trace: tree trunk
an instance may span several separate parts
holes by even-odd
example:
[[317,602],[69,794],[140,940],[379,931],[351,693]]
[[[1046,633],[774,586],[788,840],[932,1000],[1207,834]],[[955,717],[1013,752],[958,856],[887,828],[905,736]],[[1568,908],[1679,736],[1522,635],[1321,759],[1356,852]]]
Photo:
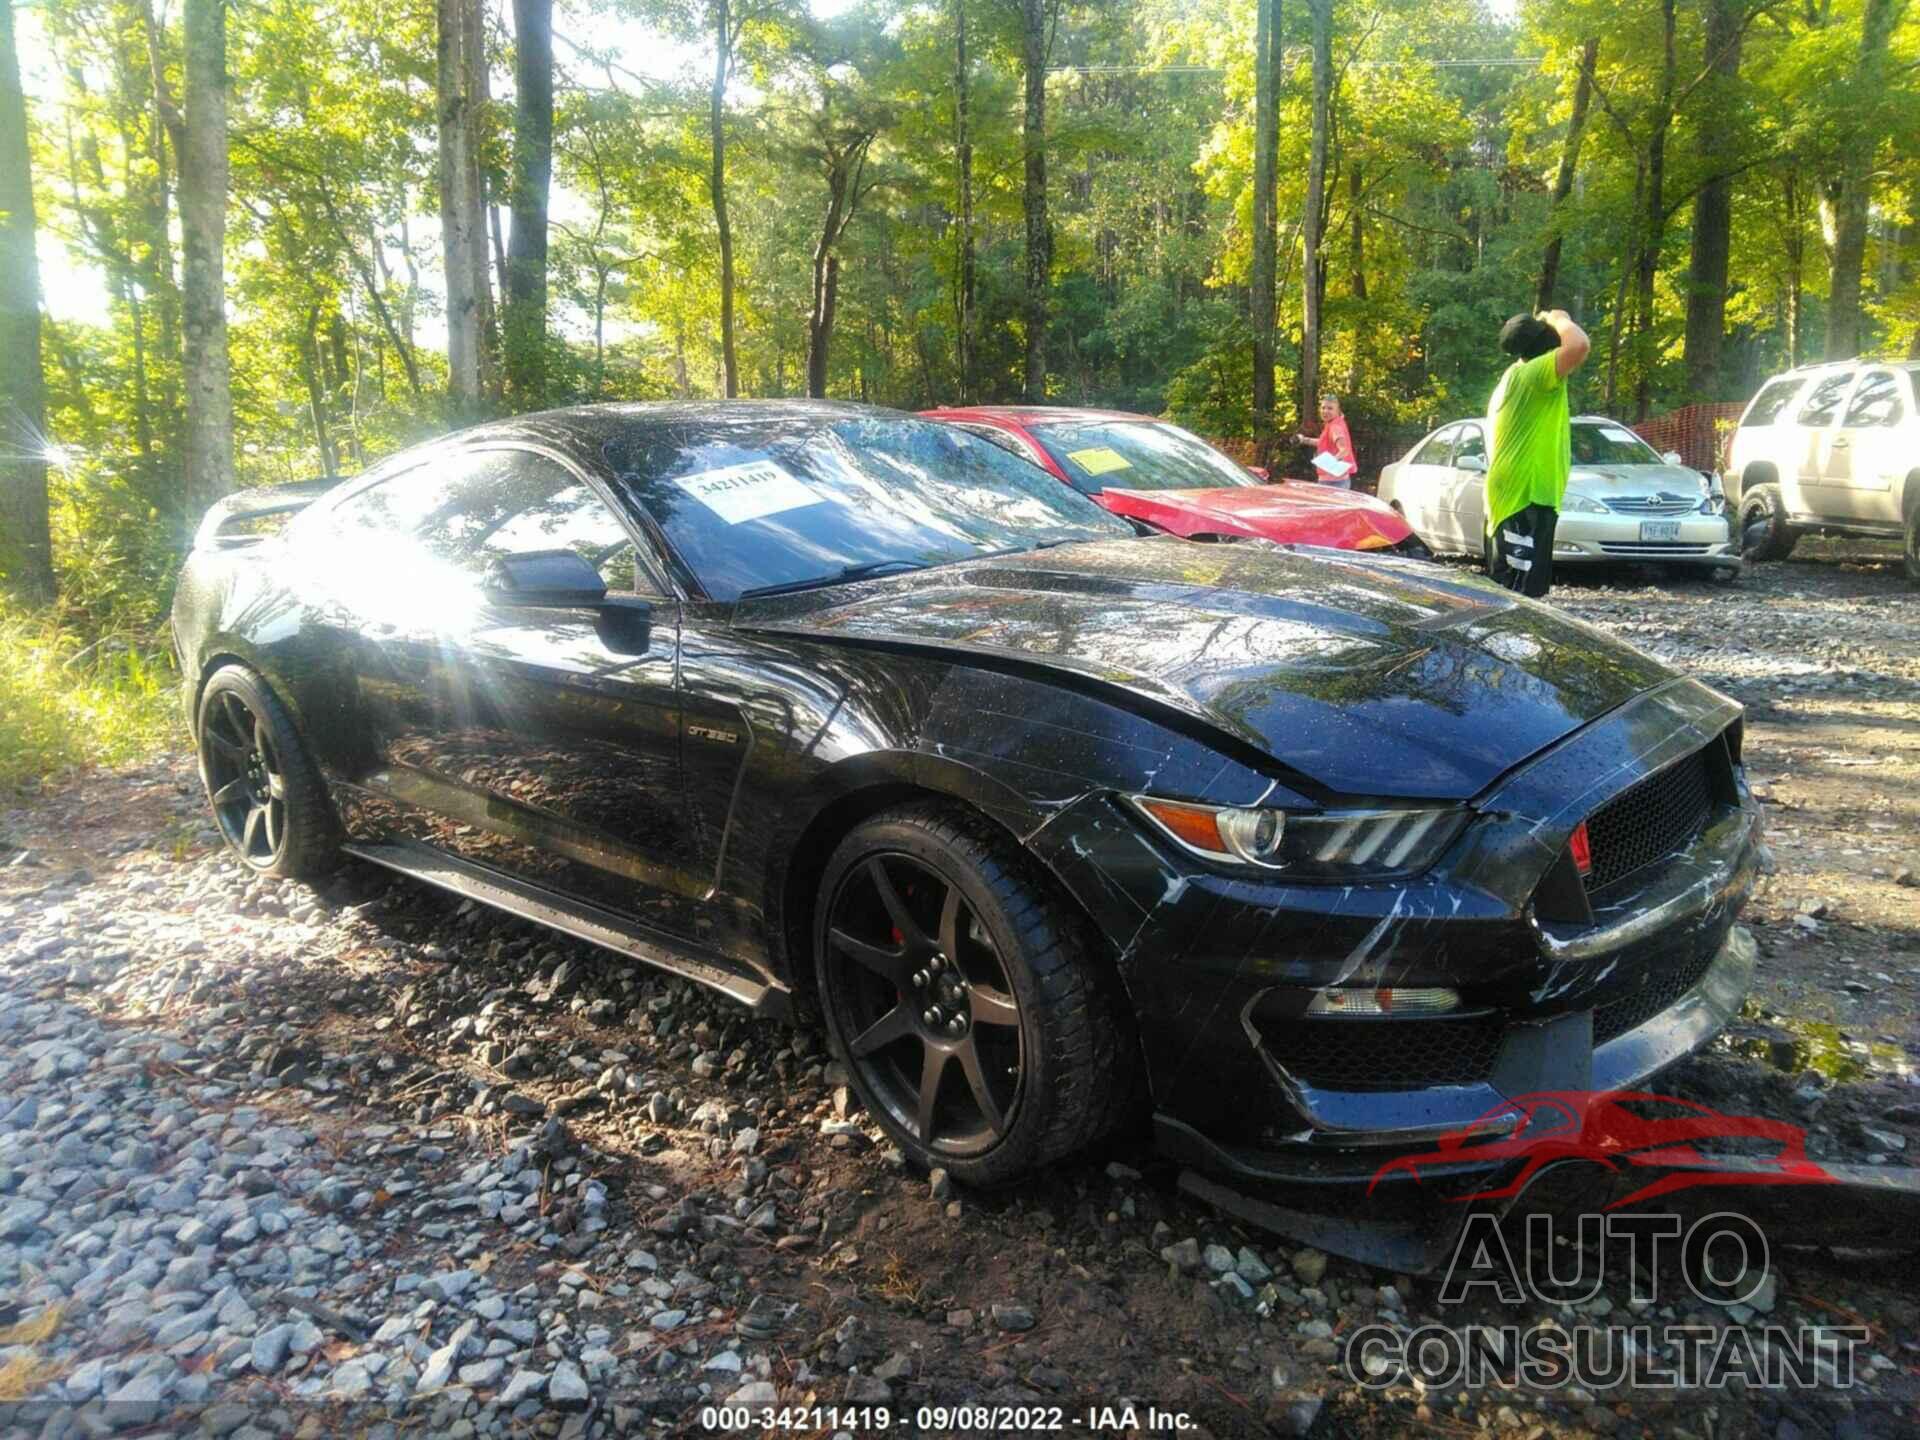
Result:
[[45,393],[42,365],[40,297],[27,116],[17,53],[11,0],[0,0],[0,355],[7,357],[0,369],[0,583],[20,601],[38,606],[56,598],[49,527]]
[[[1726,127],[1709,123],[1701,127],[1699,149],[1710,175],[1694,199],[1684,344],[1687,401],[1694,403],[1727,399],[1721,371],[1729,274],[1733,178],[1726,171],[1728,144]],[[1705,64],[1713,79],[1705,98],[1710,109],[1733,99],[1740,61],[1743,16],[1739,0],[1706,0]]]
[[1362,202],[1364,191],[1361,169],[1356,163],[1348,172],[1349,238],[1349,289],[1354,299],[1364,301],[1368,298],[1365,268],[1365,245]]
[[1332,80],[1331,45],[1334,0],[1307,0],[1311,34],[1312,101],[1309,164],[1303,222],[1303,317],[1299,385],[1299,414],[1305,424],[1317,415],[1320,353],[1322,248],[1329,141]]
[[1664,199],[1665,152],[1672,119],[1677,76],[1676,35],[1676,0],[1662,0],[1663,34],[1663,63],[1661,88],[1650,123],[1647,158],[1644,228],[1638,259],[1634,324],[1636,363],[1634,412],[1636,422],[1646,419],[1650,410],[1653,362],[1657,353],[1655,333],[1655,285],[1666,223]]
[[185,389],[185,474],[189,513],[195,515],[233,490],[233,418],[225,310],[224,243],[229,170],[226,113],[227,84],[225,20],[226,0],[188,0],[184,8],[184,113],[185,145],[180,156],[180,205],[183,255],[182,354]]
[[[1610,318],[1607,368],[1603,396],[1603,410],[1610,415],[1614,412],[1618,393],[1618,371],[1623,327],[1627,306],[1630,280],[1637,270],[1637,263],[1630,253],[1622,258]],[[1637,157],[1633,202],[1629,209],[1629,241],[1633,240],[1646,183],[1646,154],[1642,151]]]
[[548,207],[552,162],[553,114],[553,63],[552,0],[514,0],[516,89],[511,228],[504,330],[506,384],[514,406],[520,409],[538,408],[545,394],[545,346],[547,305]]
[[1592,93],[1600,37],[1592,36],[1584,42],[1578,69],[1575,92],[1567,132],[1551,198],[1549,214],[1549,237],[1544,251],[1536,298],[1536,310],[1553,309],[1562,250],[1561,211],[1572,192]]
[[1025,347],[1023,395],[1028,403],[1043,403],[1046,397],[1046,356],[1051,250],[1046,167],[1046,78],[1049,10],[1047,0],[1020,0],[1023,19],[1023,56],[1025,103],[1023,127],[1025,250]]
[[1271,463],[1274,449],[1274,408],[1277,310],[1275,293],[1277,260],[1276,186],[1279,88],[1283,48],[1280,37],[1282,0],[1256,0],[1256,89],[1252,255],[1249,298],[1253,336],[1252,418],[1257,462],[1264,467]]
[[732,54],[732,37],[728,0],[713,0],[716,50],[715,69],[710,95],[711,164],[710,190],[717,231],[720,274],[720,332],[725,398],[735,398],[739,393],[737,361],[734,332],[734,265],[725,176],[725,92]]
[[815,277],[815,306],[809,323],[807,365],[807,394],[809,398],[822,399],[826,397],[830,345],[837,301],[837,282],[839,263],[837,255],[829,254],[823,257],[816,257]]
[[317,307],[310,306],[307,311],[301,355],[301,370],[308,394],[310,417],[323,474],[329,477],[334,476],[338,469],[337,457],[328,422],[328,406],[318,368]]
[[[1837,173],[1826,185],[1826,200],[1831,216],[1832,243],[1824,354],[1829,360],[1853,358],[1863,348],[1862,286],[1874,160],[1884,136],[1875,117],[1854,118],[1855,132],[1843,148]],[[1865,0],[1856,73],[1857,93],[1869,107],[1881,104],[1885,62],[1892,32],[1905,0]]]
[[969,109],[970,101],[965,7],[968,0],[954,0],[955,42],[956,161],[958,174],[959,236],[957,342],[958,398],[963,405],[973,398],[975,390],[976,337],[975,297],[976,289],[976,260],[973,209],[973,161]]
[[487,278],[487,243],[477,153],[478,104],[472,86],[468,48],[476,29],[469,14],[476,0],[437,0],[440,205],[445,278],[450,410],[457,423],[470,422],[485,414],[489,367],[485,349]]
[[1787,270],[1786,347],[1788,368],[1799,366],[1804,342],[1804,301],[1805,233],[1802,190],[1798,176],[1790,166],[1782,174],[1782,207],[1786,218],[1785,241],[1783,249]]

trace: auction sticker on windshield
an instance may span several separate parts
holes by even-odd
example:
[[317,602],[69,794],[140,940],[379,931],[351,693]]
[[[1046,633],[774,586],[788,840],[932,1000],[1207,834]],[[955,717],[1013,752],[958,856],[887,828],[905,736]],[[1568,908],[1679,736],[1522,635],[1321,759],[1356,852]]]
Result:
[[715,512],[731,526],[821,502],[823,497],[778,464],[764,459],[676,478],[674,484]]
[[1093,476],[1131,468],[1130,462],[1110,447],[1094,447],[1070,452],[1069,457],[1086,473]]

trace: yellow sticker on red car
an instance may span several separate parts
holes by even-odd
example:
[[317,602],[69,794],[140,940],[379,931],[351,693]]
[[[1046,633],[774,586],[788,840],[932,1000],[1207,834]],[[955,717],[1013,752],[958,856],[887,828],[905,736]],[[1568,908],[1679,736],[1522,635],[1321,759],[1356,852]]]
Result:
[[1130,462],[1110,447],[1093,447],[1068,453],[1068,458],[1072,460],[1087,474],[1096,476],[1130,468]]

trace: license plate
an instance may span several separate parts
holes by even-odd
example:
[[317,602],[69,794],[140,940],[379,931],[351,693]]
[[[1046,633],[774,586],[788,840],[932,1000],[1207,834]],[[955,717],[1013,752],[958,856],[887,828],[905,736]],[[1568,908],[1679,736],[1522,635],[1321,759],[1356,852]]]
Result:
[[1641,521],[1639,537],[1642,542],[1663,541],[1672,541],[1677,539],[1680,531],[1680,521]]

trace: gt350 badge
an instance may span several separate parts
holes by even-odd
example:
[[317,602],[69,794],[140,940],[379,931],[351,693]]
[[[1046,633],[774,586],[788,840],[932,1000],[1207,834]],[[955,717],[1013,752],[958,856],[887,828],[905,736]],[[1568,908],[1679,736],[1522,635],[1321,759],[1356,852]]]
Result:
[[729,744],[737,743],[739,737],[736,732],[690,723],[687,727],[689,733],[696,737]]

